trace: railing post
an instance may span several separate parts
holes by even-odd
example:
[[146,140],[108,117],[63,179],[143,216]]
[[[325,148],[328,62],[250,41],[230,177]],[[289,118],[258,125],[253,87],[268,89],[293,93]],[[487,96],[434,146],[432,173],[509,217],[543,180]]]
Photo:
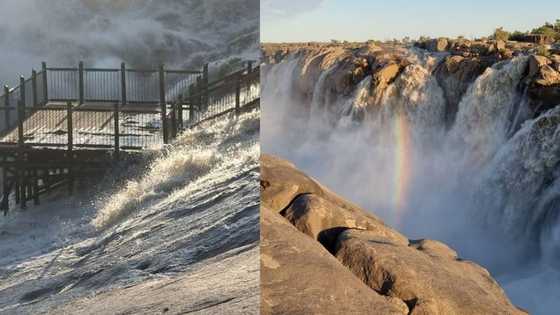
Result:
[[34,70],[32,70],[32,97],[33,107],[37,107],[38,105],[37,86],[37,72]]
[[168,136],[167,114],[167,110],[165,90],[165,76],[164,65],[162,64],[159,68],[159,79],[160,87],[159,85],[160,93],[161,118],[163,138],[164,145],[169,142]]
[[196,110],[199,112],[201,112],[206,109],[203,106],[203,78],[199,77],[198,76],[195,87],[196,103]]
[[195,85],[193,84],[189,86],[189,126],[193,124],[194,122],[195,109],[194,106],[195,100],[194,95],[196,92]]
[[78,104],[80,105],[84,104],[84,65],[82,61],[80,61],[79,64],[79,70],[78,68],[79,74],[79,100]]
[[127,100],[126,81],[126,71],[125,64],[123,61],[121,64],[121,102],[122,106],[125,106],[127,104]]
[[47,104],[49,100],[48,94],[48,90],[47,71],[47,67],[46,62],[42,62],[43,81],[43,93],[45,100],[45,105]]
[[114,109],[114,116],[113,114],[114,120],[114,147],[115,159],[119,160],[120,150],[120,135],[119,126],[120,128],[119,121],[119,104],[115,102]]
[[20,78],[20,100],[23,104],[23,106],[25,106],[26,94],[25,83],[25,79],[22,75]]
[[203,96],[202,101],[202,103],[204,107],[204,109],[208,108],[209,96],[208,83],[209,85],[209,65],[210,64],[206,63],[203,68],[203,74],[201,91]]
[[22,148],[24,144],[24,127],[25,111],[24,102],[20,100],[18,103],[17,109],[18,129],[18,147]]
[[18,147],[16,173],[16,203],[19,203],[21,209],[26,209],[26,186],[25,175],[23,167],[24,161],[23,162],[24,152],[23,150],[24,146],[24,117],[25,103],[20,99],[17,104],[18,132]]
[[5,125],[6,123],[5,129],[6,131],[9,127],[10,129],[10,122],[11,124],[10,117],[10,90],[8,85],[6,85],[4,86],[4,90],[5,100],[4,98],[5,104],[4,102],[5,108]]
[[236,88],[235,108],[235,112],[237,116],[240,114],[241,101],[240,97],[241,91],[241,73],[238,73],[236,76],[235,80]]
[[68,191],[71,196],[74,189],[73,166],[74,161],[73,152],[73,113],[72,102],[68,101],[66,106],[67,112],[67,134],[68,138],[67,139],[68,143],[67,150],[67,156],[69,165],[68,166]]

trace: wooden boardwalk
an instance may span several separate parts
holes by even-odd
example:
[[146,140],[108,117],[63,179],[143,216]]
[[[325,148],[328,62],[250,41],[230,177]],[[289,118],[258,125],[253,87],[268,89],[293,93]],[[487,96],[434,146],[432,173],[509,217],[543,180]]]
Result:
[[78,68],[49,68],[43,63],[42,71],[34,72],[30,79],[21,78],[20,85],[12,89],[6,87],[4,95],[0,96],[0,140],[0,166],[2,173],[2,198],[0,208],[6,215],[13,201],[24,209],[31,200],[37,204],[40,196],[62,185],[67,185],[70,192],[74,189],[75,182],[107,169],[117,159],[121,159],[125,156],[133,156],[142,150],[160,148],[171,141],[183,130],[197,125],[204,121],[232,112],[239,112],[259,105],[260,99],[259,67],[253,68],[249,62],[247,67],[218,80],[209,83],[207,65],[201,71],[183,70],[165,70],[163,66],[156,70],[146,70],[126,69],[123,63],[120,69],[101,69],[85,68],[81,62]]

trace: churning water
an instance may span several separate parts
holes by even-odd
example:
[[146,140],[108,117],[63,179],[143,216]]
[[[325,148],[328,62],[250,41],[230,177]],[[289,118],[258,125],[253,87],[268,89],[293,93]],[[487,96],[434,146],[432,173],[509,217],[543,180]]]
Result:
[[333,88],[326,83],[338,65],[334,64],[322,68],[317,82],[304,82],[302,74],[308,71],[304,54],[290,54],[280,63],[263,67],[263,151],[285,157],[334,190],[374,212],[411,238],[432,238],[444,241],[455,247],[464,258],[472,259],[490,269],[506,289],[515,303],[538,314],[551,314],[560,306],[555,296],[560,287],[560,106],[532,119],[528,119],[525,98],[518,88],[527,64],[527,57],[518,57],[490,67],[471,84],[458,105],[458,112],[452,125],[446,124],[444,92],[432,73],[438,57],[410,50],[411,62],[381,95],[372,95],[370,77],[355,85],[350,93],[333,94]]
[[259,110],[237,117],[233,116],[205,124],[184,133],[163,152],[146,152],[147,169],[134,171],[141,175],[133,176],[120,187],[105,186],[98,189],[84,189],[80,196],[71,199],[61,196],[25,212],[14,213],[0,221],[0,314],[27,313],[116,313],[133,310],[140,313],[160,313],[164,305],[174,312],[193,312],[197,310],[256,313],[258,309],[259,170]]

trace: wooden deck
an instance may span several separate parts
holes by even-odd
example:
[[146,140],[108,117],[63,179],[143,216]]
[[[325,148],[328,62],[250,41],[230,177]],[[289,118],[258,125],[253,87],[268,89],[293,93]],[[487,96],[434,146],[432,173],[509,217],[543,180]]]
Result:
[[[22,79],[20,86],[14,89],[5,88],[5,94],[0,97],[0,113],[4,127],[0,135],[0,164],[2,180],[2,198],[0,208],[6,214],[14,203],[25,209],[30,201],[38,205],[41,195],[66,185],[70,194],[74,189],[76,182],[97,176],[107,170],[117,160],[138,156],[145,149],[157,149],[168,143],[183,130],[231,112],[239,113],[260,105],[260,69],[249,67],[214,82],[207,82],[207,66],[202,72],[182,71],[169,71],[169,75],[203,75],[198,77],[195,83],[185,86],[185,80],[173,80],[177,85],[166,89],[166,72],[162,69],[158,72],[146,70],[131,70],[68,68],[47,68],[40,73],[34,73],[33,81]],[[96,92],[99,96],[109,95],[103,100],[88,100],[86,96],[90,94],[84,86],[82,71],[108,72],[112,75],[121,72],[120,100],[112,100],[115,93]],[[140,91],[131,90],[135,85],[130,83],[130,73],[159,73],[159,81],[154,81],[158,86],[146,89],[159,91],[159,102],[153,101],[154,95],[142,96]],[[49,71],[77,74],[78,97],[64,89],[63,80],[55,81],[51,87]],[[32,98],[27,92],[30,85],[32,89]],[[49,95],[57,94],[51,99]],[[40,86],[43,92],[38,93]]]

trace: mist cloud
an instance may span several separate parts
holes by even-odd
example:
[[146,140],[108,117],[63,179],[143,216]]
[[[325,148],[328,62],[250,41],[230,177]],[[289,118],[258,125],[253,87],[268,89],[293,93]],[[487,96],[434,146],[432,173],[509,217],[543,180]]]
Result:
[[29,74],[32,67],[37,68],[42,60],[62,66],[74,65],[81,59],[94,66],[114,66],[124,61],[133,66],[150,66],[164,62],[172,66],[197,65],[229,55],[242,54],[249,50],[258,51],[259,0],[173,0],[165,1],[143,0],[5,0],[0,2],[0,81],[13,81],[21,74]]

